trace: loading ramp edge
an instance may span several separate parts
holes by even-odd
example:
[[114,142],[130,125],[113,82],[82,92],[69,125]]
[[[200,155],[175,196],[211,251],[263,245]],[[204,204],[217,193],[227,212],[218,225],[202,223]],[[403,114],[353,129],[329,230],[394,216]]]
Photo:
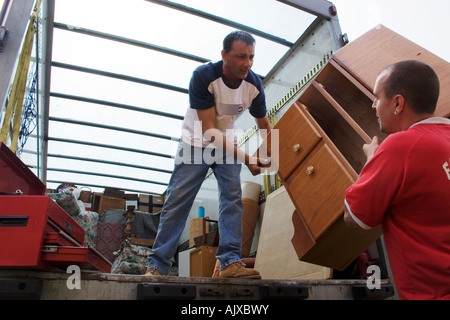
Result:
[[27,299],[58,300],[127,300],[168,299],[197,300],[274,300],[278,299],[319,300],[391,299],[393,295],[393,289],[388,280],[380,280],[380,289],[370,289],[367,285],[367,280],[339,280],[335,279],[323,280],[286,280],[266,279],[262,280],[248,279],[233,279],[196,277],[152,276],[117,274],[109,274],[97,272],[82,271],[79,283],[79,288],[69,288],[74,281],[70,273],[60,272],[51,272],[30,270],[0,269],[0,287],[6,288],[6,282],[9,286],[9,291],[0,291],[2,298]]

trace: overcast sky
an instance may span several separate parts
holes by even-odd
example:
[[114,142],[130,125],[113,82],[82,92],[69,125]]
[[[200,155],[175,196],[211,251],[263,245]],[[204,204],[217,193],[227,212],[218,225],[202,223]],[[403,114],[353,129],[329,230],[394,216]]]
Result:
[[348,34],[350,41],[354,40],[361,35],[379,24],[383,25],[405,37],[446,60],[450,62],[450,44],[448,40],[450,27],[450,20],[448,16],[450,12],[450,0],[334,0],[333,2],[337,7],[341,27],[343,32]]

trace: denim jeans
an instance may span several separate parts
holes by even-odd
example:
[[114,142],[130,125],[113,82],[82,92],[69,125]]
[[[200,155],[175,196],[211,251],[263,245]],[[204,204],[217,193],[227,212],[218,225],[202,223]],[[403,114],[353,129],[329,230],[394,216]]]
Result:
[[[241,164],[231,158],[210,152],[208,149],[193,147],[181,141],[178,147],[174,170],[168,186],[166,200],[162,209],[158,231],[149,259],[148,267],[157,269],[163,274],[167,274],[171,265],[169,260],[175,255],[179,239],[184,229],[192,205],[210,167],[217,180],[219,192],[219,244],[216,256],[220,261],[221,269],[228,265],[241,259],[242,225],[242,213],[243,209],[241,199],[242,195],[240,181]],[[213,163],[210,157],[203,155],[219,156]]]

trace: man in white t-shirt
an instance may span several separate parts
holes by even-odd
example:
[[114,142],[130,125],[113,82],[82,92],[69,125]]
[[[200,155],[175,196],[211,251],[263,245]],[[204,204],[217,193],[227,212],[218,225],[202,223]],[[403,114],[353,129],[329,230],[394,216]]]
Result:
[[216,256],[220,263],[219,277],[244,278],[261,278],[257,270],[245,268],[241,261],[242,221],[241,185],[240,181],[241,163],[244,163],[253,175],[258,175],[264,170],[260,160],[250,156],[236,147],[235,121],[237,117],[248,109],[250,113],[255,119],[258,128],[267,133],[272,128],[267,116],[264,91],[260,78],[251,70],[255,49],[255,40],[249,33],[236,31],[229,34],[224,40],[221,61],[200,66],[193,73],[189,88],[189,97],[190,105],[183,123],[182,137],[177,152],[174,170],[167,191],[167,196],[161,215],[159,230],[149,260],[147,275],[158,275],[167,274],[170,267],[169,259],[173,257],[177,249],[179,238],[185,226],[186,221],[194,200],[210,167],[217,180],[220,194],[219,201],[219,229],[220,239]]

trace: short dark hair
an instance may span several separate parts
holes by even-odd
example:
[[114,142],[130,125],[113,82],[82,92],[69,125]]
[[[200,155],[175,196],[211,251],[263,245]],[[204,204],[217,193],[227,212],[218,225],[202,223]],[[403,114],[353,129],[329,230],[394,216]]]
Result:
[[227,35],[223,41],[223,49],[227,54],[232,49],[232,45],[234,41],[240,40],[244,41],[247,45],[251,45],[255,44],[255,40],[252,35],[248,33],[243,31],[237,30],[238,31],[234,31]]
[[385,83],[385,92],[388,98],[391,98],[398,94],[402,95],[416,114],[431,114],[435,112],[440,92],[440,84],[438,76],[430,66],[422,62],[415,60],[409,60],[396,63],[389,66],[385,69],[391,71],[389,76]]

